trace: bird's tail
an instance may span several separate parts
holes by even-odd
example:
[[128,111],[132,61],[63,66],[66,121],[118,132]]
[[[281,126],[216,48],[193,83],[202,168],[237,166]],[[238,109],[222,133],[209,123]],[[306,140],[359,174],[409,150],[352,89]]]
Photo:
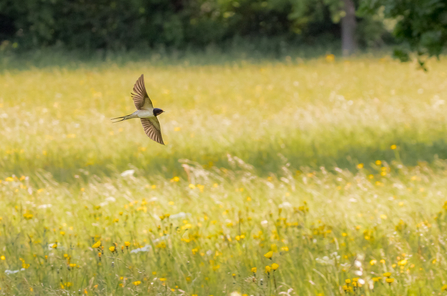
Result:
[[112,120],[116,120],[112,123],[115,123],[130,119],[132,118],[131,115],[133,114],[129,114],[129,115],[118,117],[110,119]]

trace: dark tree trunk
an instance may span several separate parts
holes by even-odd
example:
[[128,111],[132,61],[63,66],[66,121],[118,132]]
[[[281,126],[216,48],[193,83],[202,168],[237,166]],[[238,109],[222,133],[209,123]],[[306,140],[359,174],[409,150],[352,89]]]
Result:
[[357,48],[357,45],[355,37],[356,26],[355,9],[353,0],[343,0],[344,6],[345,16],[341,20],[341,24],[342,46],[342,50],[343,56],[348,56],[355,52]]

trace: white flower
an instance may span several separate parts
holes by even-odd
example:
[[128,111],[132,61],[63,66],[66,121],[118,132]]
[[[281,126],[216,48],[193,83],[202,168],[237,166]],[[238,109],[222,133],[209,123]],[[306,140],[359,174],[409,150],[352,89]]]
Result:
[[150,251],[152,247],[149,245],[145,245],[144,247],[132,250],[131,253],[145,252],[149,252]]
[[52,207],[52,205],[50,204],[44,204],[39,206],[36,208],[43,209],[44,209]]
[[191,214],[190,213],[180,212],[181,213],[174,214],[169,216],[170,219],[183,219],[187,217],[187,216],[191,216]]
[[263,220],[261,223],[261,224],[264,228],[268,226],[268,221],[267,220]]
[[135,170],[127,170],[121,173],[122,178],[123,177],[133,176],[133,175],[135,172]]
[[164,241],[164,240],[168,239],[169,235],[165,235],[167,236],[163,236],[157,239],[153,240],[153,242],[154,244],[160,242],[160,241]]
[[17,273],[21,271],[23,271],[26,269],[24,268],[23,268],[19,270],[5,270],[5,274],[10,275],[8,274],[13,274]]
[[335,253],[330,254],[330,258],[329,256],[325,256],[321,258],[316,258],[316,262],[322,265],[333,265],[337,262],[339,261],[340,257],[337,252],[333,252]]
[[293,205],[288,202],[284,202],[278,206],[280,207],[278,208],[291,208],[292,206]]

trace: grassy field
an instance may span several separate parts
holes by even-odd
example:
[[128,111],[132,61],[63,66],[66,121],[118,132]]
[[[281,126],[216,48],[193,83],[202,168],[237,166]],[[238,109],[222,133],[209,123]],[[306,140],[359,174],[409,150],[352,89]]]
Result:
[[[0,295],[411,295],[447,295],[447,165],[447,60],[430,62],[428,74],[418,70],[415,64],[402,64],[389,58],[362,57],[346,60],[327,56],[318,59],[250,62],[242,60],[212,65],[194,65],[185,60],[175,64],[154,63],[150,60],[117,64],[112,61],[75,67],[51,67],[3,70],[0,75]],[[143,72],[154,105],[167,111],[159,117],[167,146],[162,146],[146,138],[138,119],[112,125],[110,118],[131,113],[134,109],[130,94],[133,84]]]

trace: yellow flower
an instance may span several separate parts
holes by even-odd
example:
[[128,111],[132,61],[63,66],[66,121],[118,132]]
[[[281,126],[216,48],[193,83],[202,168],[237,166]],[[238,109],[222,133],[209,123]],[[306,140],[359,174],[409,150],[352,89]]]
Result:
[[287,246],[283,246],[282,248],[281,246],[281,251],[285,251],[285,252],[289,251],[289,248]]
[[381,280],[381,277],[375,277],[371,279],[375,282],[377,282]]
[[325,58],[327,62],[331,63],[334,62],[335,58],[334,54],[327,54]]
[[29,213],[25,213],[24,215],[23,213],[23,217],[28,220],[33,218],[33,215]]
[[191,189],[194,189],[195,187],[195,185],[194,184],[190,184],[187,186]]
[[358,164],[357,167],[358,169],[362,169],[364,166],[364,164],[362,163]]
[[109,246],[109,250],[113,253],[115,250],[115,246],[111,246],[110,248]]
[[383,163],[379,160],[376,160],[375,163],[376,165],[380,165]]
[[399,266],[403,266],[407,264],[407,261],[408,260],[404,259],[398,262],[398,264]]
[[[251,271],[254,273],[258,272],[257,271],[257,269],[258,268],[255,267],[251,268]],[[4,257],[3,255],[2,257]],[[2,260],[4,260],[3,258]]]
[[351,282],[351,280],[350,279],[346,279],[345,282],[346,284],[350,284]]
[[370,261],[370,265],[375,265],[377,262],[378,261],[374,259]]
[[393,278],[387,278],[386,281],[388,283],[393,283],[395,279]]
[[101,241],[97,241],[92,247],[93,248],[99,248],[101,244]]
[[398,147],[394,144],[393,145],[392,144],[390,148],[393,150],[394,150]]
[[381,258],[380,263],[385,264],[385,260],[383,258],[382,260]]
[[266,273],[269,273],[271,271],[271,267],[270,266],[266,266],[265,269]]
[[0,258],[1,260],[5,260],[6,259],[5,256],[2,255]]
[[136,286],[140,285],[141,283],[141,281],[135,281],[132,283]]
[[271,259],[273,255],[273,253],[274,252],[271,251],[267,252],[265,255],[264,253],[264,257],[268,258],[266,259]]
[[383,274],[383,277],[390,277],[391,276],[391,272],[387,272]]
[[279,268],[279,264],[275,263],[273,263],[272,266],[272,268],[274,271],[278,269]]
[[180,180],[181,179],[177,176],[173,177],[170,181],[173,182],[179,182]]
[[447,284],[445,285],[443,285],[441,289],[443,291],[447,290]]
[[159,278],[159,280],[163,282],[167,280],[167,278]]
[[131,246],[130,245],[130,242],[127,242],[127,241],[123,244],[127,247]]

